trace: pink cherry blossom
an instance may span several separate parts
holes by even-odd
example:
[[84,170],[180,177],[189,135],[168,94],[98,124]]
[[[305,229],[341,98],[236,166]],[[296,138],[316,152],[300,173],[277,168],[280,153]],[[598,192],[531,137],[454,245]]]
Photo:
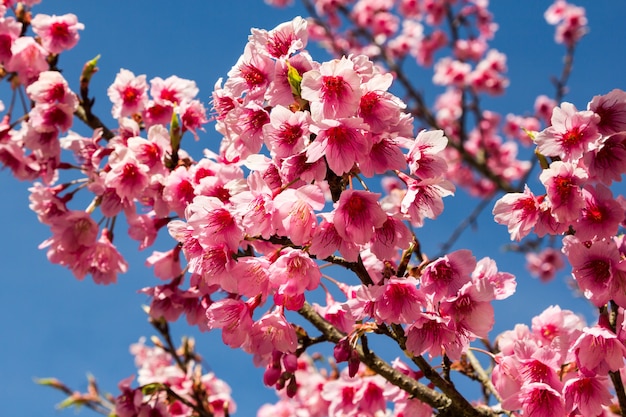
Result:
[[563,393],[565,400],[566,410],[570,411],[577,411],[584,416],[601,415],[602,411],[602,406],[609,406],[612,402],[612,396],[607,387],[607,379],[599,377],[589,377],[581,376],[568,380],[564,385]]
[[441,155],[442,151],[446,148],[448,141],[442,130],[432,131],[427,131],[423,130],[417,136],[407,156],[407,160],[411,174],[416,175],[424,179],[442,176],[447,171],[447,164],[445,160]]
[[573,104],[565,102],[559,107],[555,107],[552,114],[551,122],[551,126],[536,135],[535,139],[539,152],[547,156],[557,156],[566,161],[576,161],[581,158],[583,154],[591,149],[601,137],[597,126],[600,121],[600,117],[591,111],[577,111]]
[[597,125],[599,132],[603,135],[607,136],[621,132],[626,131],[626,91],[615,89],[607,94],[603,95],[594,96],[587,108],[599,115],[600,119]]
[[530,190],[526,184],[523,193],[507,193],[497,201],[493,209],[494,220],[498,223],[507,225],[512,240],[519,240],[528,235],[538,220],[539,214],[539,200]]
[[366,191],[350,190],[346,190],[341,195],[336,207],[333,222],[338,233],[344,240],[360,244],[365,244],[373,237],[375,229],[383,226],[387,219],[386,215],[383,211],[378,203],[379,194],[374,194]]
[[148,88],[145,75],[136,76],[130,71],[122,68],[118,74],[117,74],[113,84],[108,88],[107,92],[110,99],[113,104],[112,112],[112,116],[117,119],[123,116],[131,116],[136,113],[140,113],[146,107],[148,100],[147,92]]
[[587,180],[588,176],[585,170],[567,162],[556,161],[551,164],[549,169],[544,170],[540,175],[540,179],[546,188],[548,200],[550,204],[551,212],[555,219],[561,223],[567,223],[575,221],[578,217],[585,204],[582,194],[582,188]]
[[311,126],[310,130],[317,135],[316,140],[311,143],[307,149],[308,163],[314,162],[325,156],[329,166],[338,176],[350,171],[356,163],[367,157],[371,149],[371,142],[365,131],[367,125],[363,123],[362,119],[354,117],[349,119],[325,120],[316,124]]
[[30,37],[19,37],[12,43],[11,50],[11,58],[5,64],[5,70],[17,73],[25,84],[28,84],[36,79],[40,73],[49,69],[48,63],[46,59],[47,55],[47,51]]
[[303,98],[311,102],[311,113],[314,120],[345,118],[355,115],[359,106],[362,93],[360,88],[361,80],[354,68],[354,63],[344,56],[342,59],[323,63],[318,70],[307,71],[303,76],[301,84],[301,94]]
[[596,374],[600,376],[604,376],[610,371],[616,371],[623,366],[626,353],[626,347],[619,341],[614,333],[598,326],[589,328],[585,328],[580,336],[574,343],[571,348],[576,356],[576,361],[579,368],[583,374],[592,376]]
[[563,268],[565,265],[563,258],[560,252],[552,248],[546,248],[538,253],[530,252],[526,254],[526,263],[527,268],[532,275],[538,278],[543,282],[547,282],[553,279],[557,271]]
[[258,49],[277,59],[284,59],[289,57],[296,52],[306,47],[308,37],[307,26],[307,21],[298,15],[292,21],[283,23],[269,31],[258,29],[252,29],[251,41],[256,45]]
[[451,253],[428,264],[422,271],[421,283],[423,291],[427,294],[431,295],[436,300],[446,297],[455,296],[460,289],[467,283],[471,281],[470,275],[476,266],[476,261],[470,250],[462,249]]
[[31,22],[34,31],[41,39],[43,47],[47,49],[50,53],[57,54],[70,49],[76,45],[79,39],[78,30],[84,30],[84,24],[79,23],[76,15],[70,13],[62,16],[39,14],[35,15]]

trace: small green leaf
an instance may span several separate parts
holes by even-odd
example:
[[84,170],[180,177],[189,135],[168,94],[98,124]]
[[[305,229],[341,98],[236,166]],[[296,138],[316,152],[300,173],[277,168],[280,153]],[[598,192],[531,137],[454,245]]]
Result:
[[288,69],[287,75],[289,84],[291,88],[292,94],[297,98],[301,98],[301,85],[302,77],[299,73],[296,68],[294,68],[287,60],[286,62]]
[[164,388],[163,384],[159,383],[151,383],[145,385],[141,387],[142,394],[147,395],[151,395],[163,389]]

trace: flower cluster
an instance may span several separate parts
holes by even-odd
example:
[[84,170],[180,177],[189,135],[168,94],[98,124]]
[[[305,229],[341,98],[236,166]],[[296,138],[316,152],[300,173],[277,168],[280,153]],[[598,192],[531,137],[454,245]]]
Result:
[[502,398],[502,408],[510,410],[521,409],[525,415],[547,416],[564,415],[597,416],[609,412],[608,407],[614,402],[610,389],[610,373],[618,372],[623,367],[626,351],[623,327],[624,311],[621,307],[618,314],[617,335],[602,315],[598,324],[587,328],[582,320],[570,311],[552,306],[533,319],[531,328],[521,324],[499,336],[498,345],[500,352],[496,357],[496,364],[492,376],[494,385]]
[[545,194],[535,196],[528,187],[523,193],[510,193],[501,198],[496,204],[493,210],[496,222],[507,225],[512,240],[520,240],[534,231],[538,236],[567,234],[563,239],[563,251],[573,268],[573,275],[580,289],[593,304],[600,307],[612,299],[621,307],[626,307],[626,265],[623,260],[626,254],[622,237],[615,237],[626,220],[626,206],[623,201],[615,198],[609,187],[613,181],[619,181],[626,170],[626,120],[623,116],[626,108],[626,91],[614,90],[607,94],[594,97],[587,110],[579,111],[571,104],[566,102],[553,110],[551,126],[536,134],[535,139],[538,152],[552,160],[542,171],[539,178],[545,189]]

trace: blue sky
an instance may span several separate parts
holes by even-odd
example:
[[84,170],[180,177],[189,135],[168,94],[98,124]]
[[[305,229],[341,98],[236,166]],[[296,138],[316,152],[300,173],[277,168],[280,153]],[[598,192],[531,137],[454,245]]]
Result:
[[[37,249],[38,244],[49,236],[47,228],[37,223],[36,217],[28,208],[28,185],[14,180],[5,170],[0,175],[0,214],[5,232],[0,251],[2,286],[0,290],[0,311],[4,317],[0,339],[0,401],[3,405],[2,415],[21,416],[74,415],[74,411],[56,411],[53,406],[63,398],[56,391],[34,385],[33,377],[58,377],[73,388],[85,390],[87,372],[96,376],[103,390],[115,392],[118,381],[136,372],[127,347],[141,336],[150,336],[152,332],[140,307],[147,299],[136,290],[155,283],[151,273],[141,265],[152,249],[138,254],[136,242],[121,239],[115,243],[126,250],[130,271],[119,279],[119,284],[106,287],[97,286],[88,279],[79,283],[66,269],[48,264],[44,251]],[[75,13],[86,27],[76,48],[61,57],[60,65],[72,87],[77,89],[77,78],[83,63],[98,54],[103,55],[91,87],[96,99],[96,112],[108,121],[111,107],[105,91],[121,67],[149,77],[175,75],[197,81],[201,99],[207,103],[216,80],[226,74],[242,52],[251,27],[270,29],[296,15],[305,13],[301,5],[279,10],[265,6],[262,0],[162,2],[147,0],[93,2],[65,0],[45,1],[33,11],[51,14]],[[543,13],[549,1],[532,1],[520,7],[518,2],[494,2],[492,9],[500,28],[491,46],[507,54],[511,84],[505,97],[485,100],[485,107],[502,112],[524,113],[531,111],[536,95],[555,93],[549,78],[560,73],[564,48],[553,43],[554,28],[544,23]],[[582,109],[593,95],[606,93],[614,88],[626,89],[626,49],[625,2],[585,2],[591,29],[576,52],[574,70],[569,85],[571,91],[565,98]],[[497,260],[499,268],[518,275],[518,295],[497,305],[497,332],[510,328],[517,322],[526,322],[551,304],[558,304],[589,315],[590,310],[582,300],[573,300],[562,275],[549,285],[541,285],[525,272],[522,256],[503,253],[501,247],[509,241],[505,228],[494,224],[488,211],[478,221],[478,229],[464,234],[454,248],[472,248],[478,258],[489,255]],[[275,401],[275,394],[261,384],[262,371],[254,368],[249,357],[222,345],[219,333],[199,334],[195,333],[199,350],[208,365],[233,388],[239,416],[253,416],[262,403]],[[473,205],[461,195],[445,201],[446,208],[441,221],[433,222],[417,233],[431,255]],[[210,124],[194,149],[198,158],[203,147],[216,149],[221,139]],[[435,92],[426,77],[417,85],[431,103]],[[184,321],[173,327],[177,338],[189,330]],[[158,249],[168,249],[172,244],[164,239]],[[313,57],[320,62],[326,57],[318,54]],[[4,87],[0,99],[8,101]]]

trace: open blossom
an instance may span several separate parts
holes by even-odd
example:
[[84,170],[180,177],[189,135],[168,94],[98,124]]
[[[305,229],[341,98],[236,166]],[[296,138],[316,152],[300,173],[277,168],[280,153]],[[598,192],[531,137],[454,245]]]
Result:
[[358,108],[362,93],[360,86],[361,80],[354,68],[354,63],[344,56],[340,61],[336,59],[322,64],[319,69],[306,72],[303,76],[301,84],[301,97],[311,102],[311,114],[315,120],[344,118],[354,116]]
[[70,49],[76,45],[79,39],[78,30],[84,30],[84,24],[79,23],[76,15],[70,13],[62,16],[38,14],[33,18],[31,24],[35,33],[41,38],[42,46],[47,49],[50,53],[57,54]]
[[263,126],[263,135],[265,143],[270,150],[279,158],[286,158],[302,151],[308,143],[310,118],[308,112],[297,111],[293,112],[285,107],[278,105],[271,110],[270,117],[270,123]]
[[470,275],[476,266],[476,259],[469,250],[463,249],[451,253],[430,263],[423,269],[421,280],[422,290],[427,294],[432,295],[436,301],[444,297],[449,297],[457,295],[457,292],[467,283],[471,281]]
[[341,195],[337,205],[333,219],[333,222],[338,233],[344,240],[350,241],[359,244],[364,244],[368,242],[374,234],[374,229],[382,226],[387,219],[387,216],[377,202],[379,195],[365,191],[353,190],[346,190]]
[[565,224],[575,221],[579,216],[581,210],[585,204],[582,194],[582,189],[588,177],[586,171],[582,168],[580,168],[571,163],[560,161],[556,161],[550,164],[549,169],[543,170],[539,178],[546,188],[548,198],[552,214],[558,222]]
[[428,178],[432,178],[444,175],[447,169],[447,164],[441,154],[448,144],[448,139],[441,130],[431,131],[422,130],[417,136],[409,151],[407,158],[411,174],[416,175],[423,179]]
[[315,162],[325,156],[331,170],[338,175],[342,175],[352,169],[354,164],[368,157],[372,146],[369,138],[365,132],[367,125],[363,123],[362,119],[354,117],[355,118],[332,120],[325,120],[310,127],[311,131],[317,135],[316,140],[311,143],[307,149],[307,163]]
[[583,374],[592,376],[596,374],[602,376],[606,375],[610,371],[617,371],[624,366],[624,358],[626,355],[626,347],[619,341],[614,333],[608,330],[598,326],[589,328],[585,328],[582,333],[572,346],[571,350],[575,353],[577,365]]
[[112,85],[108,88],[107,92],[110,99],[113,104],[112,115],[115,119],[125,116],[131,116],[136,113],[140,113],[146,107],[148,100],[147,92],[148,88],[145,75],[136,76],[130,71],[122,68],[117,75]]
[[512,240],[519,240],[528,235],[537,222],[539,217],[540,207],[539,201],[530,190],[526,184],[523,193],[508,193],[498,200],[495,205],[492,212],[497,223],[507,225]]
[[306,46],[308,37],[307,22],[308,21],[297,15],[292,21],[283,23],[269,31],[258,29],[252,29],[250,39],[259,51],[263,52],[276,59],[286,59],[297,51],[302,49]]
[[40,73],[49,69],[49,65],[47,61],[47,51],[31,37],[22,36],[18,38],[12,43],[11,50],[11,58],[5,65],[6,70],[12,72],[17,72],[23,82],[27,84],[35,80]]
[[576,161],[582,157],[584,153],[597,146],[596,142],[601,138],[597,125],[600,121],[600,117],[592,111],[578,111],[573,104],[565,102],[559,107],[555,107],[552,114],[551,122],[551,126],[542,131],[537,134],[535,139],[539,152],[547,156],[557,156],[566,161]]

